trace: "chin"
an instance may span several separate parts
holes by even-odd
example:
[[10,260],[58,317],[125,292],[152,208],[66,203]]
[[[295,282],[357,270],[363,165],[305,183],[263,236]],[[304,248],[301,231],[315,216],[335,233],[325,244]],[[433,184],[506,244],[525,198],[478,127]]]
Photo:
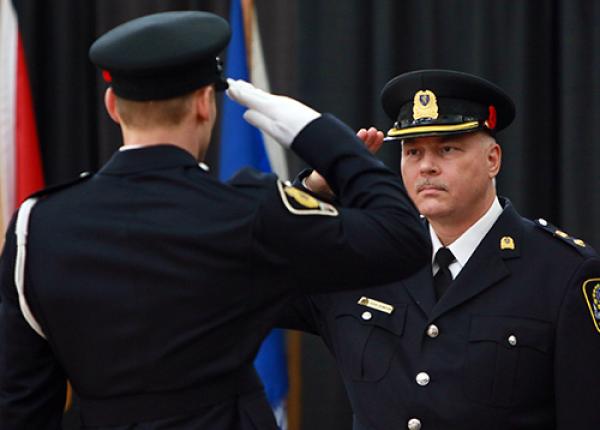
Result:
[[424,216],[428,219],[434,219],[444,217],[449,212],[448,209],[436,204],[425,204],[421,205],[417,205],[420,214]]

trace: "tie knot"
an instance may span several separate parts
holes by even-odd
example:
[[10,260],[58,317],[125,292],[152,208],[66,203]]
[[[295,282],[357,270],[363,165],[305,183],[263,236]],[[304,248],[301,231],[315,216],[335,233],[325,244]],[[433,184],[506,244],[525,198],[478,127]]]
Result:
[[449,249],[445,247],[441,247],[437,252],[435,256],[435,262],[439,265],[440,269],[447,269],[451,263],[455,261],[455,257]]

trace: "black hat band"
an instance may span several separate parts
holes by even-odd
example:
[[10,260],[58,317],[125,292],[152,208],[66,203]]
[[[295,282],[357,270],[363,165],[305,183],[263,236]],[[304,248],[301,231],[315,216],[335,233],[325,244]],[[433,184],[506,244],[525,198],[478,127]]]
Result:
[[217,58],[217,62],[204,63],[175,70],[169,70],[162,74],[143,75],[121,74],[117,71],[109,71],[112,79],[111,84],[115,93],[122,98],[138,101],[159,100],[181,96],[206,85],[214,83],[217,90],[227,89],[226,79],[222,76],[222,68]]

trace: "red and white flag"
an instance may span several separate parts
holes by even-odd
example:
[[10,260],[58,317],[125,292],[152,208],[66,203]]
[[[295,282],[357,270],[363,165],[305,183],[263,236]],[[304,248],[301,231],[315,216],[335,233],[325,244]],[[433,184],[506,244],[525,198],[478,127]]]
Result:
[[[19,32],[17,16],[11,0],[0,0],[0,229],[4,232],[13,212],[27,196],[43,187],[44,181],[30,87],[23,46]],[[1,234],[0,244],[5,236]]]

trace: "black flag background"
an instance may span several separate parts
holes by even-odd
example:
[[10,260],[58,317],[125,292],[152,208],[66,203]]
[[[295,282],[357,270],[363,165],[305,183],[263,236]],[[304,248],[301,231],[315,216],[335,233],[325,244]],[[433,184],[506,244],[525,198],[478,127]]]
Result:
[[[499,194],[508,196],[525,217],[543,217],[600,249],[600,14],[600,2],[592,0],[525,0],[521,1],[437,0],[292,0],[282,1],[256,0],[266,59],[273,91],[297,97],[319,110],[334,113],[354,127],[374,125],[385,130],[391,125],[379,105],[379,92],[386,81],[398,73],[419,68],[450,68],[478,74],[499,84],[514,98],[517,108],[517,121],[498,137],[504,152],[504,165],[498,181]],[[96,36],[122,22],[141,15],[164,10],[203,9],[228,17],[229,1],[137,0],[16,0],[16,6],[27,54],[47,184],[68,180],[84,170],[96,170],[121,143],[118,131],[104,112],[102,101],[104,83],[87,58],[87,49]],[[303,392],[311,395],[303,397],[302,429],[349,429],[351,418],[340,386],[331,360],[315,338],[303,337]],[[391,167],[398,167],[398,146],[390,145],[380,155]],[[208,161],[215,167],[217,136]],[[301,167],[297,160],[292,160],[292,175]]]

